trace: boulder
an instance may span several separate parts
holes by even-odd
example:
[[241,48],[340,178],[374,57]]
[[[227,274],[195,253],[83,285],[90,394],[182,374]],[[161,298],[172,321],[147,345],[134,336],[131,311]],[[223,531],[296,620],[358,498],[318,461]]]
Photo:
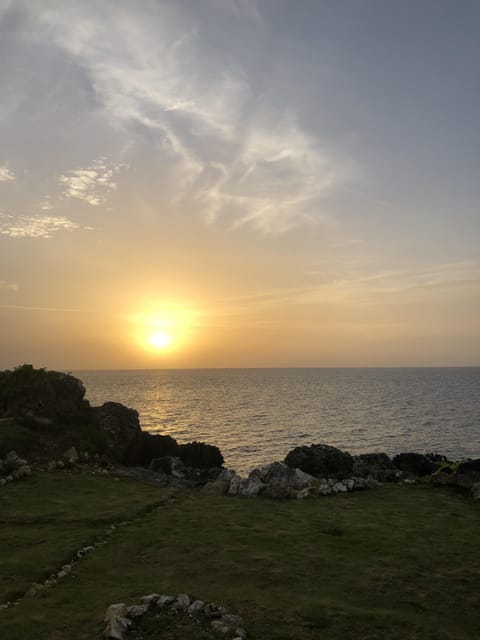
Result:
[[131,622],[127,617],[128,613],[128,609],[124,603],[118,603],[110,606],[107,610],[104,621],[107,623],[104,632],[104,637],[109,640],[124,640],[126,633]]
[[480,482],[480,459],[476,459],[472,460],[468,460],[463,462],[458,466],[457,471],[456,478],[458,486],[465,488],[472,488],[476,483]]
[[288,453],[285,459],[285,463],[289,466],[298,468],[306,473],[319,478],[328,477],[334,477],[338,479],[342,479],[352,475],[353,459],[350,454],[334,447],[323,444],[314,444],[309,447],[305,446],[296,447]]
[[259,495],[266,488],[266,484],[263,482],[258,470],[254,469],[249,475],[248,478],[241,480],[238,487],[237,495],[245,497],[255,497]]
[[141,617],[146,614],[149,608],[150,607],[146,604],[142,604],[138,605],[133,605],[128,607],[126,613],[126,614],[129,619],[134,619],[140,617]]
[[309,488],[318,483],[316,478],[299,469],[290,467],[284,463],[278,462],[274,462],[258,470],[257,473],[262,481],[266,486],[264,491],[265,495],[276,498],[282,498],[297,497],[297,492]]
[[210,482],[215,481],[222,472],[222,468],[215,468],[205,469],[186,466],[182,460],[176,456],[163,456],[152,460],[149,468],[157,473],[162,474],[167,478],[174,478],[185,482],[185,486],[202,486]]
[[141,462],[142,466],[148,466],[154,459],[166,456],[178,456],[178,444],[175,439],[168,435],[153,434],[146,432],[142,432],[142,439]]
[[4,464],[5,462],[5,467],[7,474],[12,473],[17,471],[21,468],[27,466],[27,461],[19,457],[15,451],[10,451],[5,457]]
[[218,447],[195,441],[188,443],[179,445],[177,454],[185,464],[187,466],[199,469],[204,469],[219,468],[223,466],[224,459]]
[[178,594],[175,599],[175,601],[171,604],[172,609],[180,611],[181,610],[186,610],[190,607],[191,601],[190,597],[186,594]]
[[140,463],[142,451],[142,433],[139,422],[137,411],[129,408],[120,403],[112,402],[108,402],[99,407],[93,409],[94,420],[100,432],[104,433],[106,437],[106,453],[117,462],[128,465],[135,465]]
[[479,500],[480,500],[480,482],[476,482],[471,488],[471,493],[473,498]]
[[369,453],[358,455],[353,457],[353,476],[365,478],[370,477],[381,482],[398,482],[402,475],[402,473],[393,463],[389,456],[385,453]]
[[193,616],[197,615],[201,613],[205,607],[205,603],[203,601],[199,600],[195,600],[188,608],[188,613]]
[[233,470],[225,469],[221,471],[216,480],[211,481],[204,485],[202,490],[206,493],[215,494],[228,494],[233,480],[240,481],[241,479]]
[[408,474],[420,477],[430,475],[435,472],[439,465],[431,460],[427,455],[413,452],[399,453],[394,457],[392,461],[395,467]]
[[65,454],[65,458],[69,465],[74,465],[79,462],[80,459],[77,451],[75,447],[73,445]]
[[181,479],[185,479],[185,473],[186,469],[185,466],[179,457],[175,456],[162,456],[152,460],[148,468],[156,472],[172,476]]

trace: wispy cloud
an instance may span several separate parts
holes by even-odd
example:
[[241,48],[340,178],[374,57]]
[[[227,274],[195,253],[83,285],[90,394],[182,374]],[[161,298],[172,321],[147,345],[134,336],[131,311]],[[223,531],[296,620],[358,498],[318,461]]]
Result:
[[[168,11],[156,11],[153,4],[148,11],[139,12],[124,5],[105,20],[101,9],[86,9],[80,4],[67,4],[64,10],[42,10],[37,17],[54,43],[76,60],[87,73],[111,124],[132,140],[138,133],[138,126],[147,130],[160,159],[159,170],[172,178],[170,201],[194,206],[209,223],[223,220],[233,227],[248,225],[267,233],[283,232],[306,220],[321,219],[323,198],[346,179],[349,168],[335,159],[319,140],[300,127],[291,104],[281,107],[277,96],[258,95],[236,57],[222,54],[203,34],[200,27],[184,16],[173,2]],[[102,159],[83,169],[77,169],[61,175],[65,198],[81,198],[93,206],[102,205],[108,192],[115,188],[115,168]],[[263,29],[257,4],[249,0],[232,0],[225,5],[246,28]]]
[[62,216],[55,217],[53,216],[19,216],[0,212],[0,235],[7,236],[14,238],[51,238],[54,233],[63,230],[69,231],[81,228],[79,224],[69,218]]
[[8,282],[4,280],[0,280],[0,289],[7,290],[15,292],[19,292],[19,288],[17,284],[15,283]]
[[0,304],[0,309],[6,309],[19,311],[36,312],[59,313],[96,313],[94,310],[90,309],[75,308],[53,307],[46,307],[23,305]]
[[11,181],[15,180],[15,174],[5,165],[0,165],[0,182],[4,182]]
[[86,168],[81,168],[69,171],[59,176],[59,181],[64,186],[62,194],[63,198],[75,198],[83,200],[93,206],[98,206],[106,201],[108,193],[117,188],[117,184],[114,180],[115,175],[127,165],[119,164],[109,163],[106,158],[99,158]]
[[43,211],[49,211],[53,209],[54,209],[54,205],[52,204],[51,197],[47,195],[43,199],[40,204],[40,209]]

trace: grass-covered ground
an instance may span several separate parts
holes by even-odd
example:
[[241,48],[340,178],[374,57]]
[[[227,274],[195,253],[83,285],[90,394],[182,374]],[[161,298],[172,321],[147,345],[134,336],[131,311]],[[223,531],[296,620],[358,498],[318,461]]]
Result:
[[[464,494],[424,486],[389,486],[377,490],[301,502],[207,496],[194,490],[176,494],[177,502],[166,504],[171,491],[157,489],[129,480],[66,474],[38,474],[0,489],[0,603],[13,598],[72,558],[75,550],[97,538],[111,522],[136,518],[133,525],[116,530],[107,543],[75,566],[73,572],[56,586],[21,602],[17,607],[0,611],[0,637],[4,640],[90,640],[101,637],[103,615],[108,605],[115,602],[135,603],[147,593],[188,593],[206,601],[217,601],[244,618],[249,637],[264,640],[324,638],[328,640],[420,639],[424,640],[471,639],[478,637],[480,614],[480,504]],[[167,638],[159,632],[155,639]]]

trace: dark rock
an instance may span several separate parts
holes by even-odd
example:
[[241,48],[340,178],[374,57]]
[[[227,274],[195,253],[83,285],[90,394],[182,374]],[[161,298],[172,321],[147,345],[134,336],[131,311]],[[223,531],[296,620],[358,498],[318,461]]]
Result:
[[224,459],[218,447],[195,441],[190,443],[179,445],[178,454],[177,454],[187,466],[193,467],[199,469],[208,469],[223,466]]
[[473,498],[477,500],[480,500],[480,482],[476,482],[471,488],[471,493]]
[[81,381],[69,374],[41,369],[36,369],[31,365],[26,364],[16,368],[12,371],[2,371],[0,377],[0,417],[27,418],[37,419],[41,423],[42,419],[54,421],[76,419],[86,416],[90,404],[84,399],[85,389]]
[[146,432],[142,432],[142,437],[141,464],[144,466],[149,466],[152,460],[166,456],[178,456],[178,452],[179,446],[175,439],[170,436],[166,435],[153,434]]
[[406,453],[401,453],[395,456],[392,461],[395,466],[406,473],[416,476],[421,477],[429,475],[435,472],[439,465],[431,460],[427,455],[411,452]]
[[99,407],[93,409],[93,417],[99,430],[105,434],[107,440],[106,449],[106,453],[116,461],[128,465],[135,465],[141,463],[142,449],[142,432],[139,423],[137,411],[115,402],[108,402]]
[[468,460],[463,462],[458,466],[457,471],[456,478],[458,486],[466,488],[472,488],[476,483],[480,482],[480,459],[476,459],[472,460]]
[[353,475],[359,477],[366,478],[370,477],[380,482],[398,482],[402,474],[394,465],[392,461],[386,453],[368,453],[359,455],[353,457]]
[[296,467],[309,474],[318,477],[332,477],[341,479],[352,475],[353,461],[352,456],[348,453],[331,446],[323,444],[314,444],[309,447],[305,446],[297,447],[288,453],[285,459],[285,463],[291,467]]
[[165,457],[179,457],[185,466],[200,469],[209,469],[223,466],[224,459],[218,447],[200,442],[193,442],[179,445],[176,440],[167,435],[159,435],[142,432],[142,464],[147,466],[154,460]]
[[154,459],[150,462],[149,468],[155,472],[172,476],[182,479],[185,479],[185,466],[178,456],[161,456]]
[[208,469],[202,469],[185,465],[183,461],[178,457],[174,456],[163,456],[151,461],[150,466],[151,470],[162,475],[184,481],[185,486],[202,486],[207,483],[215,481],[223,470],[221,468],[215,467]]
[[237,484],[242,480],[233,470],[225,469],[221,471],[221,472],[215,480],[209,482],[204,485],[203,490],[205,493],[216,494],[225,494],[229,493],[232,481]]

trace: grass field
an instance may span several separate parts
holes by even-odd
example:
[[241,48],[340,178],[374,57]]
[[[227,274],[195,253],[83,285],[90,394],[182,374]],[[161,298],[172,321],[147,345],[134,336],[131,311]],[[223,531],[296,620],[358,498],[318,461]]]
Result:
[[133,518],[133,524],[115,531],[106,544],[74,566],[72,573],[57,585],[0,613],[0,637],[4,640],[90,640],[101,637],[104,611],[112,602],[134,603],[147,593],[188,593],[206,601],[217,601],[244,618],[249,637],[267,640],[324,638],[328,640],[433,639],[477,639],[480,619],[480,504],[464,494],[425,486],[389,486],[374,490],[302,502],[208,496],[193,490],[175,494],[176,503],[168,503],[171,490],[160,490],[134,481],[109,477],[44,473],[11,484],[0,490],[0,603],[22,595],[31,583],[41,581],[71,559],[77,549],[94,540],[113,522]]

